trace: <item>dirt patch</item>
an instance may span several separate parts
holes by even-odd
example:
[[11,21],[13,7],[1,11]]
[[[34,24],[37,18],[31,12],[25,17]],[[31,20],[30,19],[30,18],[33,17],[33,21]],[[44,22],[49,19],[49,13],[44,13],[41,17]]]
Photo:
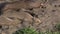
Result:
[[[49,29],[50,30],[54,31],[54,28],[55,24],[60,22],[60,0],[54,0],[56,1],[52,0],[21,0],[13,1],[15,0],[11,1],[10,0],[7,1],[7,0],[3,1],[5,0],[1,0],[2,2],[0,4],[1,4],[0,7],[0,33],[3,34],[11,34],[15,31],[21,28],[31,26],[37,30],[38,31],[45,31]],[[8,2],[9,1],[10,1],[11,2]]]

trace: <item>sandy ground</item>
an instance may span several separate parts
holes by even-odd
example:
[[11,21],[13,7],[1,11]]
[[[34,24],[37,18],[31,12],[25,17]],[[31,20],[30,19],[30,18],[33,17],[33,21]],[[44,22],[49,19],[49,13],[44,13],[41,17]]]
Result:
[[[13,1],[12,0],[11,1],[9,0],[9,1],[6,0],[4,1],[4,0],[2,0],[0,1],[0,32],[1,34],[12,34],[15,31],[19,29],[24,27],[28,27],[29,26],[33,27],[33,28],[35,28],[37,31],[46,31],[46,30],[52,30],[52,31],[55,31],[55,26],[57,23],[60,23],[60,0],[23,0],[22,1],[21,0],[19,1],[19,0],[16,1],[13,0]],[[10,2],[9,1],[10,1]]]

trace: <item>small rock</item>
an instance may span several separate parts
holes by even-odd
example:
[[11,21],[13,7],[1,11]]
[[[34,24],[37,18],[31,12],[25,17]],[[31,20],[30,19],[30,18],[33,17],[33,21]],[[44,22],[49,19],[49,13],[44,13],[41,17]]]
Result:
[[41,23],[40,19],[34,17],[34,24],[37,25]]
[[40,2],[33,2],[29,4],[31,5],[29,6],[36,8],[40,7]]

